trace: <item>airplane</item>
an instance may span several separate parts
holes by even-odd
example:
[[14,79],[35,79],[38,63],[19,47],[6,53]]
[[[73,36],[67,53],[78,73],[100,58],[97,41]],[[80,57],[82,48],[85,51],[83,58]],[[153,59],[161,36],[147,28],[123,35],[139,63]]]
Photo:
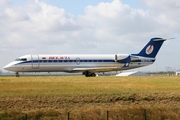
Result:
[[5,70],[16,72],[16,77],[19,77],[19,72],[66,72],[73,73],[80,72],[87,77],[95,77],[97,73],[102,72],[119,71],[132,69],[141,67],[149,65],[154,63],[156,59],[156,56],[164,41],[168,40],[164,38],[152,38],[138,54],[45,54],[29,55],[25,55],[18,58],[4,67]]

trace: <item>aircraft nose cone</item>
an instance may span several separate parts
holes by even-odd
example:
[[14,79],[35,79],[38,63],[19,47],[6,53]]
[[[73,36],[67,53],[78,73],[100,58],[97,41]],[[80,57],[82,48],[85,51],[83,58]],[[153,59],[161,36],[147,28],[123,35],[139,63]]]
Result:
[[4,66],[5,71],[6,70],[9,70],[10,66],[8,65]]
[[5,66],[4,67],[5,70],[12,71],[14,70],[14,66],[13,68],[14,64],[13,62],[11,63],[10,63]]

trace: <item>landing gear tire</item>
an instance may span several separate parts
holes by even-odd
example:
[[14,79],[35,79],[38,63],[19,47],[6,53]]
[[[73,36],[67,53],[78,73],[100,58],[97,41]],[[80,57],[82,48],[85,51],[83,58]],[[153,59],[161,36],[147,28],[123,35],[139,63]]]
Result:
[[19,73],[17,71],[16,73],[16,77],[20,77]]
[[87,77],[95,77],[97,75],[94,73],[92,73],[88,71],[82,73]]
[[97,75],[94,73],[92,73],[91,76],[94,77]]

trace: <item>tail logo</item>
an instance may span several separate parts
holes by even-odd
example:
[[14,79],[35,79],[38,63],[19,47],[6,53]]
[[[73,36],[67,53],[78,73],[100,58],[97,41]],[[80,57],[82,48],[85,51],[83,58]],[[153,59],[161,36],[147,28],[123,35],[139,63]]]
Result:
[[146,54],[148,54],[148,55],[152,53],[154,49],[153,45],[149,45],[146,49]]

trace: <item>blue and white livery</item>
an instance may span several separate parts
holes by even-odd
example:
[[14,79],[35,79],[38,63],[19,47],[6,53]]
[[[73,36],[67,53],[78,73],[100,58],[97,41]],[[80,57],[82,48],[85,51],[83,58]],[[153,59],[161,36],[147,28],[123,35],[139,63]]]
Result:
[[19,72],[69,72],[73,73],[78,72],[82,72],[86,77],[95,76],[97,75],[95,73],[101,72],[118,71],[131,69],[146,66],[154,63],[155,62],[155,58],[157,54],[163,43],[166,39],[160,38],[152,38],[146,46],[137,54],[51,54],[27,55],[22,56],[18,58],[4,67],[5,70],[16,72],[16,76],[19,77],[18,71]]

